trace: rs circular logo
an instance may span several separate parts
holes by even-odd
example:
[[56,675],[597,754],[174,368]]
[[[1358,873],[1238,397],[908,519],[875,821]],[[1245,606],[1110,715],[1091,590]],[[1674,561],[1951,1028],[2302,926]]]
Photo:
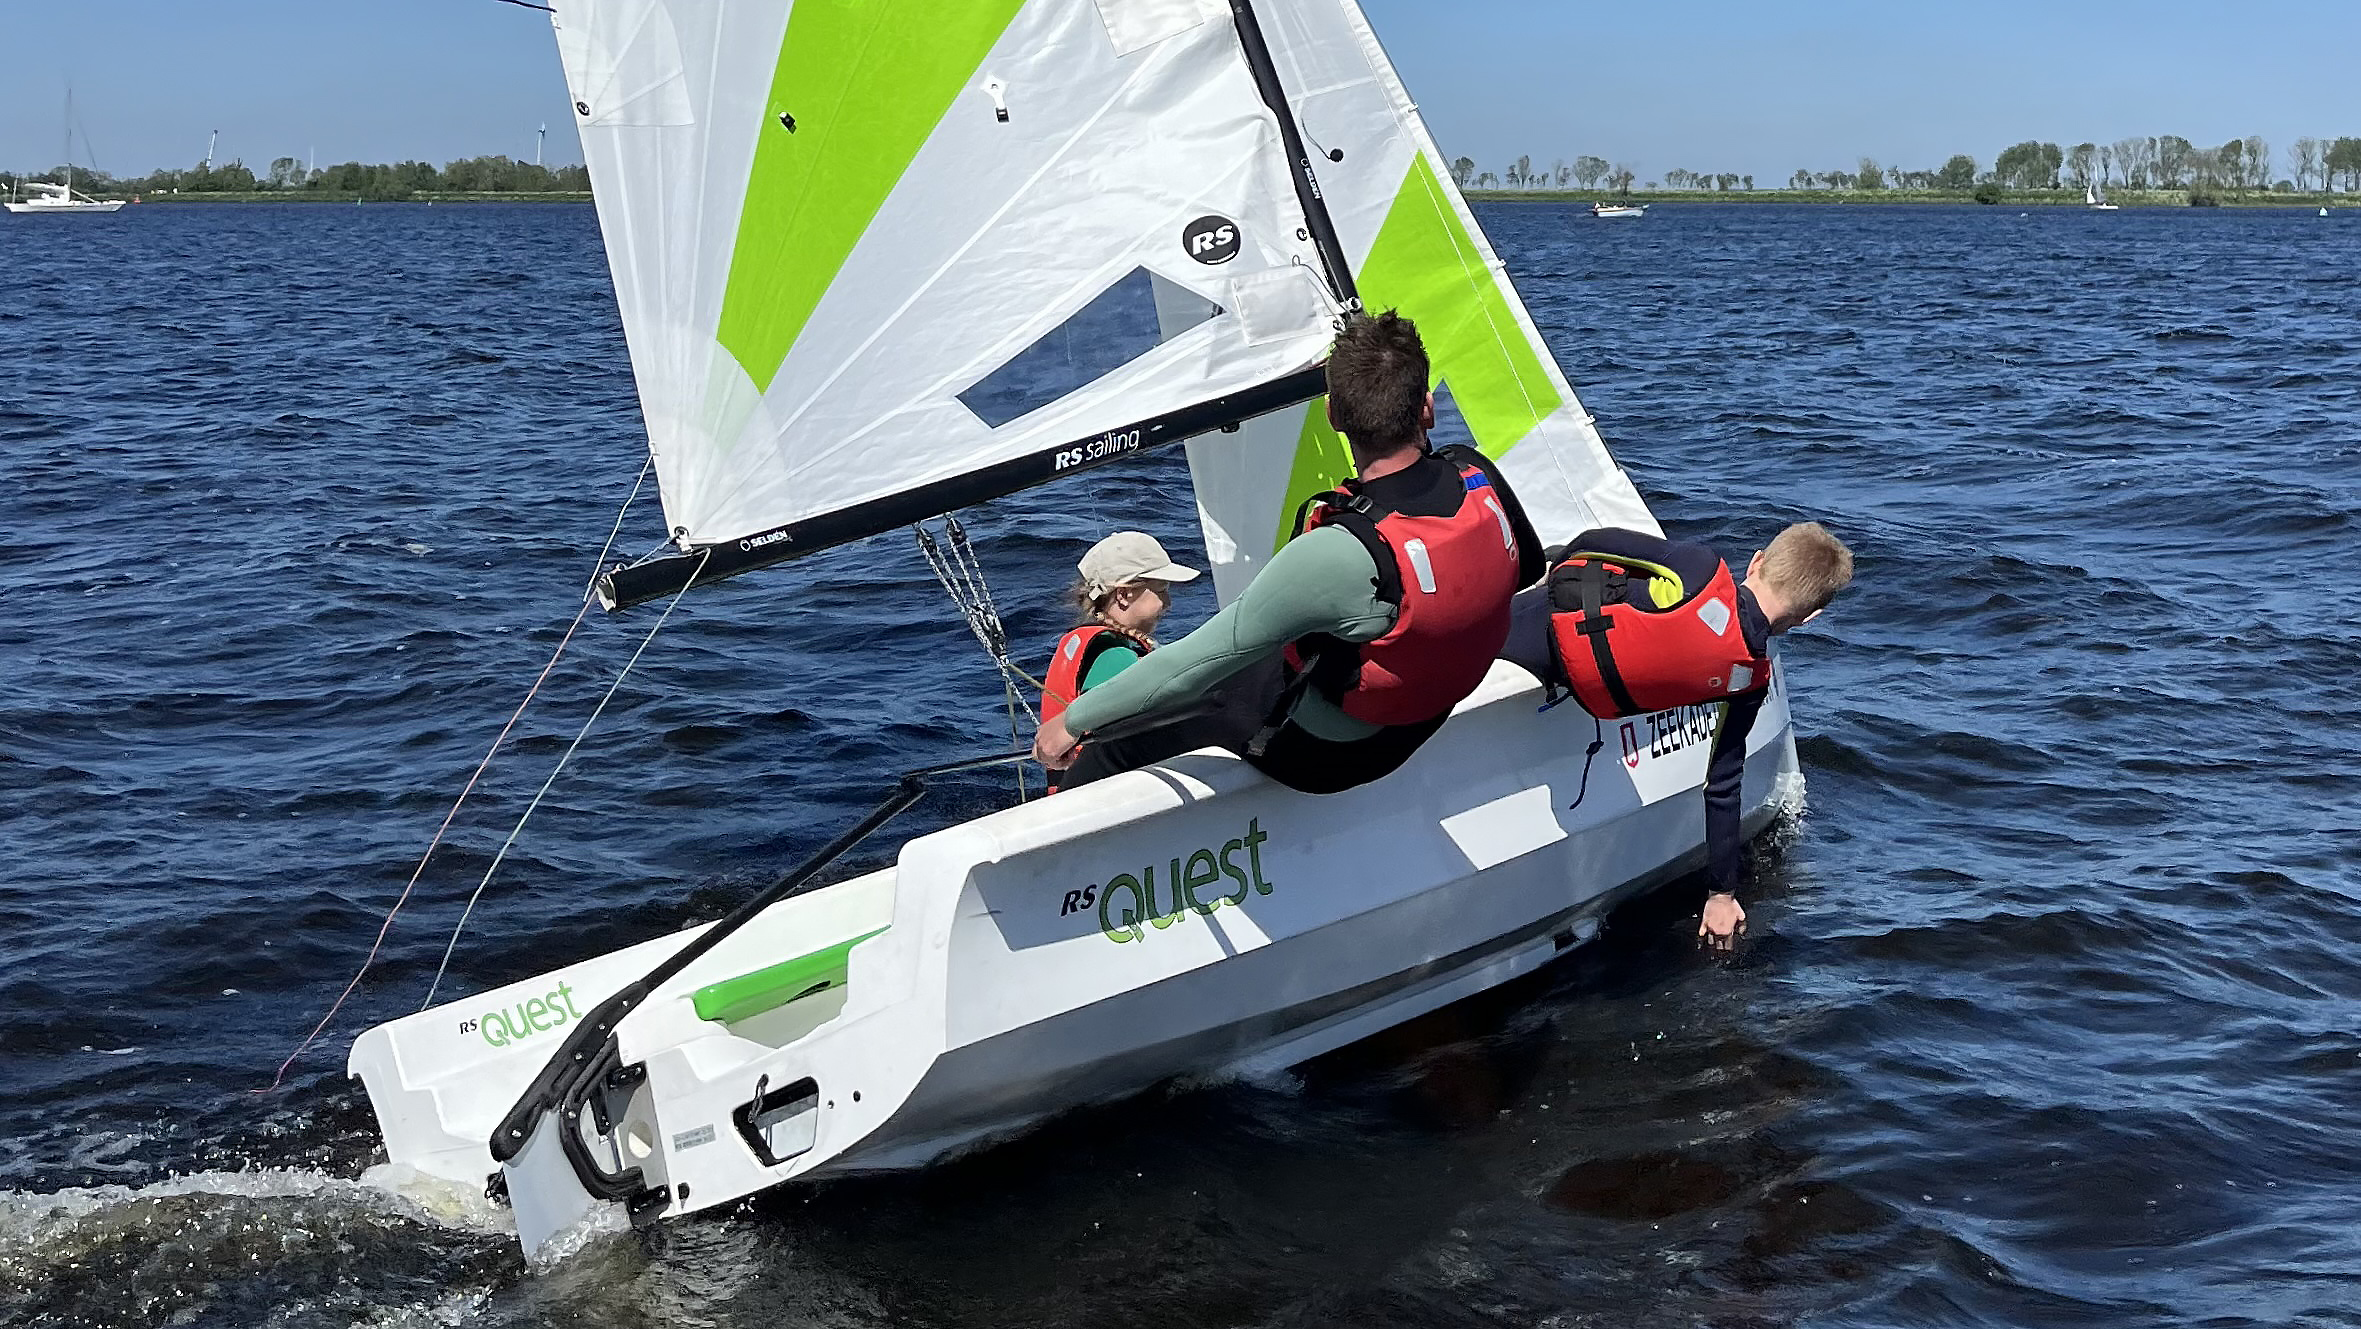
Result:
[[1190,258],[1208,265],[1216,265],[1230,261],[1240,250],[1241,239],[1238,226],[1227,218],[1216,215],[1208,215],[1191,222],[1184,228],[1182,240],[1184,250]]

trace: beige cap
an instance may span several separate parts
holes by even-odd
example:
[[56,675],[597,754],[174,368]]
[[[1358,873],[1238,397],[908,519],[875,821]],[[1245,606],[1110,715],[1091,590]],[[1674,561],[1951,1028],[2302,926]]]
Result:
[[1078,569],[1090,594],[1095,597],[1121,585],[1141,581],[1187,582],[1200,575],[1196,570],[1174,563],[1154,537],[1138,531],[1122,531],[1109,536],[1094,545],[1079,562]]

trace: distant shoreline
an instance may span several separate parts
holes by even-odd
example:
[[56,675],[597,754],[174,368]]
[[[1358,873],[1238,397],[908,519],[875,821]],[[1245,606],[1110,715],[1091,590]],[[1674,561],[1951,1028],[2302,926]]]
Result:
[[[232,193],[189,193],[146,195],[140,197],[140,205],[192,205],[278,203],[297,205],[369,204],[588,203],[594,199],[590,192],[421,192],[397,198],[370,198],[361,193],[312,190],[287,190]],[[130,200],[131,194],[98,196]]]
[[[1550,189],[1546,190],[1467,190],[1464,195],[1470,202],[1644,205],[1667,203],[1912,205],[1917,204],[1978,205],[1972,191],[1770,189],[1718,191],[1652,190],[1621,196],[1608,193]],[[2218,194],[2211,205],[2191,205],[2188,190],[2125,190],[2108,194],[2108,201],[2125,208],[2184,208],[2195,206],[2286,208],[2361,207],[2361,195],[2249,191],[2242,194]],[[2079,189],[2048,191],[2005,191],[1990,206],[2086,207]]]
[[[1622,197],[1607,193],[1570,190],[1472,190],[1463,191],[1469,202],[1491,203],[1612,204],[1748,204],[1975,205],[1979,202],[1969,191],[1839,190],[1653,190]],[[371,198],[361,193],[308,190],[144,195],[141,206],[276,203],[301,205],[372,204],[591,203],[591,192],[420,192],[397,198]],[[2210,206],[2233,208],[2361,208],[2361,195],[2248,192],[2242,195],[2218,195]],[[2124,208],[2191,208],[2188,190],[2126,190],[2108,197]],[[2078,190],[2005,192],[1991,206],[2086,207]]]

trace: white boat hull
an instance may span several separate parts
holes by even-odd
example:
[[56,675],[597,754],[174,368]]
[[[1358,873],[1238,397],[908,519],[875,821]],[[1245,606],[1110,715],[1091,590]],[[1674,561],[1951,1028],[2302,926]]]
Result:
[[70,202],[57,202],[41,200],[0,203],[11,213],[22,214],[113,213],[124,207],[126,202],[119,200],[102,202],[78,200]]
[[[1293,1064],[1525,973],[1586,939],[1617,900],[1703,864],[1702,786],[1712,715],[1701,707],[1602,727],[1569,703],[1537,716],[1539,688],[1525,672],[1504,663],[1405,769],[1340,796],[1305,796],[1276,786],[1226,753],[1198,753],[908,841],[896,867],[780,902],[660,987],[616,1029],[621,1063],[646,1077],[616,1095],[612,1131],[582,1133],[592,1156],[639,1174],[638,1218],[695,1212],[795,1178],[913,1166],[1012,1133],[1054,1112],[1135,1092],[1169,1078]],[[466,1183],[494,1170],[488,1138],[578,1018],[695,936],[695,929],[376,1027],[355,1042],[349,1070],[365,1081],[393,1162]],[[537,1139],[504,1169],[528,1251],[599,1207],[553,1143],[557,1117],[543,1114]],[[756,1013],[701,1019],[698,989],[861,937],[833,981]],[[1744,796],[1752,831],[1801,796],[1784,688],[1776,684],[1751,735]],[[1606,747],[1585,763],[1595,733]]]
[[1598,218],[1636,218],[1644,216],[1645,206],[1602,206],[1594,205],[1590,214]]

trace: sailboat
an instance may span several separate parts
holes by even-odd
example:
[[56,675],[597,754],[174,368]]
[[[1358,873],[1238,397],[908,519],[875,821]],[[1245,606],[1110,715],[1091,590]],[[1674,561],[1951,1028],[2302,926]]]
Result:
[[2106,201],[2102,185],[2095,182],[2086,182],[2085,191],[2085,199],[2086,207],[2096,210],[2119,210],[2119,205]]
[[72,190],[70,167],[64,184],[27,181],[20,186],[27,197],[19,199],[12,196],[3,206],[13,214],[100,214],[117,212],[125,206],[124,200],[96,200]]
[[[72,189],[71,147],[74,122],[70,87],[65,97],[65,150],[63,183],[26,181],[12,186],[9,199],[2,205],[12,214],[44,215],[57,214],[104,214],[116,212],[126,205],[122,200],[99,201]],[[21,199],[16,196],[20,190],[26,197]]]
[[[1297,502],[1350,473],[1321,405],[1324,351],[1348,310],[1398,308],[1415,319],[1468,435],[1508,473],[1545,539],[1600,525],[1659,529],[1563,376],[1354,0],[576,0],[554,15],[674,549],[598,579],[608,608],[683,601],[705,586],[1174,444],[1184,448],[1218,596],[1233,598],[1278,546]],[[527,1251],[601,1225],[690,1215],[784,1183],[921,1165],[1173,1078],[1283,1068],[1534,970],[1589,940],[1617,901],[1703,865],[1701,786],[1716,719],[1711,707],[1599,723],[1503,662],[1407,766],[1372,785],[1326,797],[1285,790],[1226,752],[1205,750],[908,839],[891,867],[813,890],[807,872],[945,780],[1008,755],[907,772],[889,799],[796,873],[718,921],[570,964],[367,1030],[350,1049],[393,1164],[506,1194]],[[1801,793],[1783,678],[1746,741],[1745,825],[1757,832]]]

